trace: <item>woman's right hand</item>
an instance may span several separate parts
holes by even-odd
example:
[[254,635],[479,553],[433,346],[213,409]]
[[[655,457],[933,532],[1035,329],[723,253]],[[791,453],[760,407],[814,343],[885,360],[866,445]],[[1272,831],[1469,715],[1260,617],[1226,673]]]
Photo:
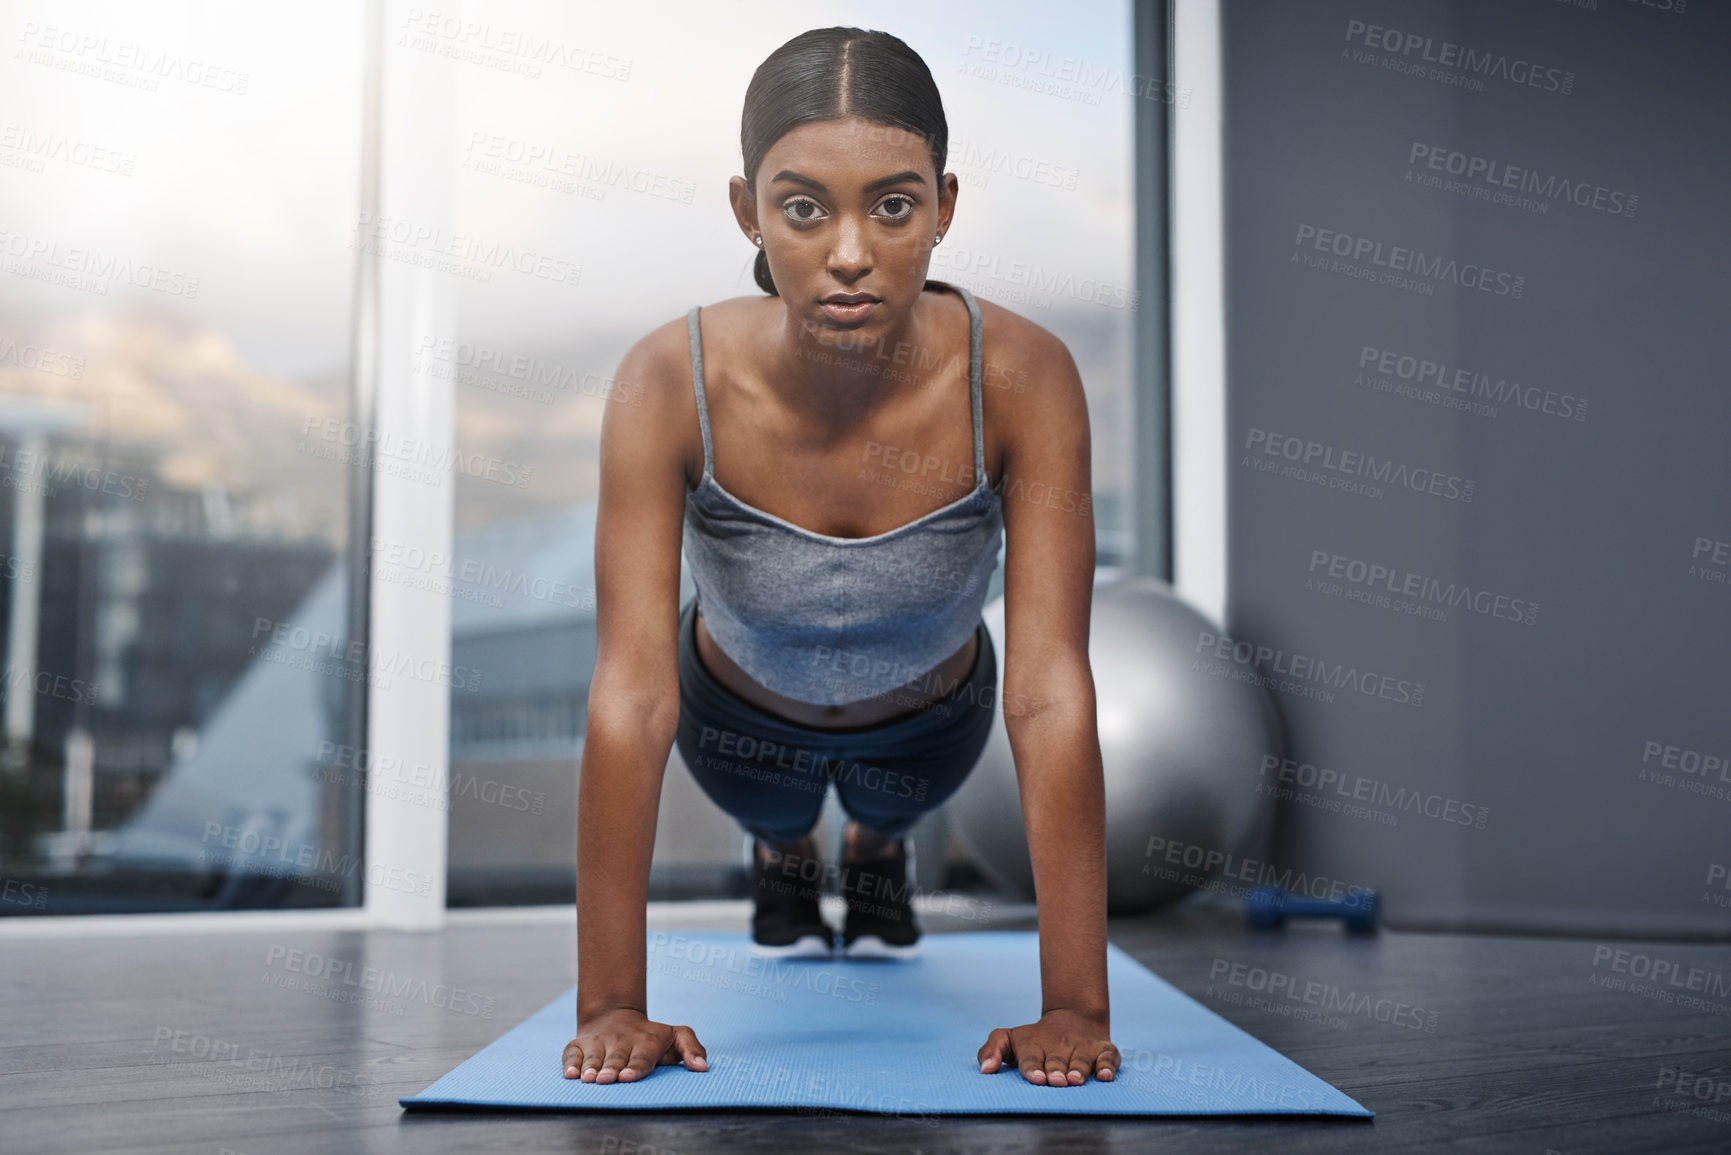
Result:
[[706,1051],[688,1025],[673,1026],[652,1021],[635,1008],[617,1008],[595,1016],[579,1026],[578,1036],[564,1047],[564,1076],[585,1082],[606,1084],[635,1081],[648,1075],[655,1066],[681,1063],[693,1071],[707,1071]]

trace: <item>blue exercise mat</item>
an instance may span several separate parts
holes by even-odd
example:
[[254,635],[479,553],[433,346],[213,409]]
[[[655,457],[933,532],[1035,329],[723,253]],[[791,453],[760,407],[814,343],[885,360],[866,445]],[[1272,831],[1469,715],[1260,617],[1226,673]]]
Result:
[[746,933],[649,934],[647,1003],[652,1019],[691,1026],[708,1052],[707,1073],[667,1064],[635,1082],[600,1085],[564,1078],[561,1054],[575,1033],[575,987],[416,1095],[399,1099],[406,1108],[499,1107],[562,1110],[659,1110],[693,1108],[839,1109],[928,1117],[953,1114],[1174,1115],[1272,1114],[1371,1117],[1366,1108],[1165,982],[1115,945],[1107,946],[1113,1040],[1123,1060],[1114,1080],[1058,1088],[1029,1084],[1013,1066],[982,1075],[975,1056],[992,1029],[1037,1021],[1040,992],[1037,934],[1026,930],[926,934],[919,958],[898,961],[770,960],[754,957]]

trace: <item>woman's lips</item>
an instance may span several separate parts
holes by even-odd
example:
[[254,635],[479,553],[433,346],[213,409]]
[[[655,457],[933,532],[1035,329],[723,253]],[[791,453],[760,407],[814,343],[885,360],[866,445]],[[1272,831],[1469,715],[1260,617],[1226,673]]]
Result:
[[882,302],[876,300],[868,300],[853,304],[846,304],[826,299],[820,303],[827,316],[838,321],[849,322],[862,320],[871,314]]

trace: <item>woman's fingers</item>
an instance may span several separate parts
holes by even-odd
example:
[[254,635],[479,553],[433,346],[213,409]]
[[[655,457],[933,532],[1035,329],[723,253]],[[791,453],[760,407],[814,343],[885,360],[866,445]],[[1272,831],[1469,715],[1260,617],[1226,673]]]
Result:
[[995,1073],[1000,1070],[1004,1062],[1012,1060],[1013,1056],[1008,1030],[1004,1028],[997,1028],[991,1031],[986,1042],[980,1049],[978,1053],[982,1073]]
[[690,1070],[707,1071],[707,1053],[688,1024],[674,1027],[674,1040],[672,1050],[677,1053],[677,1058],[667,1061],[683,1061]]
[[[658,1049],[657,1040],[627,1036],[611,1040],[591,1039],[588,1051],[576,1040],[567,1044],[562,1055],[564,1077],[605,1084],[640,1080],[658,1065],[684,1064],[690,1070],[707,1071],[707,1052],[689,1025],[672,1026],[670,1040]],[[1091,1072],[1099,1081],[1112,1081],[1123,1063],[1118,1048],[1108,1041],[1090,1058],[1091,1047],[1046,1049],[1024,1037],[1024,1053],[1018,1056],[1010,1029],[995,1028],[977,1052],[981,1073],[996,1073],[1008,1065],[1016,1065],[1025,1080],[1035,1085],[1074,1086],[1085,1084]]]
[[[629,1060],[629,1052],[622,1039],[615,1039],[608,1042],[605,1060],[597,1071],[593,1081],[602,1084],[609,1085],[618,1081],[619,1073]],[[585,1080],[590,1081],[585,1073]]]
[[605,1024],[567,1043],[562,1055],[562,1070],[566,1078],[578,1078],[587,1083],[609,1084],[639,1081],[655,1071],[656,1066],[683,1062],[690,1070],[707,1071],[707,1052],[689,1026],[674,1026],[652,1022],[629,1022],[623,1025]]
[[651,1072],[657,1064],[659,1053],[662,1049],[653,1038],[640,1038],[631,1049],[627,1065],[620,1070],[620,1081],[633,1081],[640,1080]]

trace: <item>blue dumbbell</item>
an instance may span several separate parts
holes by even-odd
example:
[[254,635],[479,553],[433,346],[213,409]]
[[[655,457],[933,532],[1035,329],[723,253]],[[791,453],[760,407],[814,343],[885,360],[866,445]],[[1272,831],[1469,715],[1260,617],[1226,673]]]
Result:
[[1378,906],[1377,892],[1373,890],[1356,890],[1343,900],[1319,900],[1289,895],[1278,887],[1262,886],[1254,888],[1247,894],[1245,910],[1248,925],[1254,929],[1279,929],[1287,918],[1341,918],[1349,932],[1370,933],[1376,930]]

